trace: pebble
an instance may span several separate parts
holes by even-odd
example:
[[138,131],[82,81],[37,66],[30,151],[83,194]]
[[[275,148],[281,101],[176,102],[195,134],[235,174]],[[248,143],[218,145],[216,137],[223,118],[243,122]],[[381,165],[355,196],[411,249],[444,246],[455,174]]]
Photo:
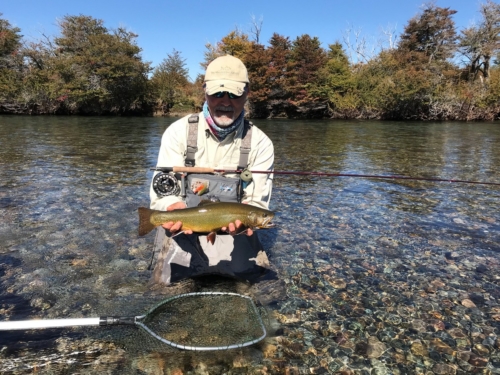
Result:
[[[266,286],[262,309],[271,328],[267,340],[249,348],[219,353],[191,353],[170,348],[155,350],[133,335],[134,344],[118,335],[102,337],[80,335],[78,329],[70,330],[66,340],[49,339],[46,349],[37,340],[31,345],[26,335],[0,348],[0,372],[9,374],[44,373],[40,366],[47,364],[53,373],[71,373],[232,374],[351,374],[355,375],[458,374],[500,374],[500,304],[499,275],[500,211],[495,209],[500,198],[497,190],[482,187],[402,181],[378,181],[367,179],[322,179],[275,176],[272,205],[277,210],[276,227],[260,238],[272,255],[270,259],[285,287],[276,290]],[[1,230],[3,240],[0,252],[0,280],[4,288],[1,295],[0,314],[13,320],[19,313],[40,319],[144,312],[170,289],[150,286],[153,237],[137,238],[137,207],[148,203],[144,163],[133,164],[124,174],[123,160],[133,160],[152,143],[160,144],[161,131],[156,138],[147,136],[136,150],[127,142],[129,134],[122,131],[126,147],[97,147],[101,132],[90,126],[88,132],[71,134],[93,151],[72,156],[65,139],[63,146],[37,138],[39,143],[57,151],[43,154],[50,159],[51,167],[39,158],[40,148],[23,147],[21,156],[32,163],[20,163],[0,170]],[[417,175],[442,171],[440,161],[434,157],[415,166],[414,159],[402,164],[391,159],[392,153],[418,146],[418,142],[373,154],[359,168],[406,170]],[[457,163],[462,178],[477,178],[475,167],[450,154],[450,165]],[[287,151],[288,169],[303,169],[303,151],[292,147]],[[335,138],[342,130],[324,134],[325,142],[319,152],[336,153]],[[484,165],[490,180],[500,180],[500,167]],[[320,157],[307,159],[311,167],[328,167]],[[22,341],[25,348],[13,354],[12,347]],[[126,345],[121,352],[109,345],[116,340],[116,346]],[[495,160],[492,154],[483,160]]]

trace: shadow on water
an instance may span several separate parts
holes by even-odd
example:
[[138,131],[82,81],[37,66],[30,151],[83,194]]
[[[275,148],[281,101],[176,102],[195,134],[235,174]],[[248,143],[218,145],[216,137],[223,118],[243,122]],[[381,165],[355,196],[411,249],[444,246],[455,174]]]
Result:
[[[271,207],[276,228],[257,232],[281,283],[252,285],[231,280],[191,280],[170,287],[152,286],[150,265],[154,237],[137,237],[137,207],[149,205],[148,191],[162,133],[174,119],[140,118],[0,117],[0,313],[3,319],[50,319],[141,314],[167,296],[199,290],[235,290],[261,300],[272,332],[262,343],[245,349],[215,353],[192,353],[166,347],[134,327],[53,329],[45,331],[1,332],[0,337],[0,372],[8,374],[55,373],[106,374],[199,373],[371,373],[384,374],[453,373],[459,374],[500,371],[500,286],[498,277],[500,244],[500,189],[493,187],[410,181],[275,175]],[[277,170],[414,176],[500,182],[499,124],[413,123],[354,121],[317,121],[259,120],[253,122],[274,140]]]

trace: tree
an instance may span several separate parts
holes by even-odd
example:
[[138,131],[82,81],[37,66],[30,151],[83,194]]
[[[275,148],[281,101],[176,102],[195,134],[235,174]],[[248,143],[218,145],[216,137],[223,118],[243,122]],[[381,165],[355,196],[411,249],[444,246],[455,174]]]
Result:
[[[12,26],[7,20],[0,18],[0,98],[4,100],[8,99],[10,100],[19,87],[20,75],[22,68],[22,57],[20,53],[22,35],[20,35],[20,29]],[[0,12],[0,17],[3,15]]]
[[[21,30],[19,28],[11,26],[9,21],[0,18],[0,60],[2,64],[4,59],[16,53],[19,49],[21,45],[21,41],[22,35],[19,34]],[[3,15],[0,13],[0,17]]]
[[274,33],[269,41],[270,46],[267,49],[269,59],[269,63],[267,71],[267,77],[269,90],[268,97],[268,110],[271,117],[283,117],[289,110],[290,105],[289,100],[291,96],[291,78],[294,74],[293,65],[291,58],[292,50],[291,52],[292,44],[288,37]]
[[491,59],[495,57],[500,51],[500,4],[495,3],[491,0],[487,0],[486,3],[480,5],[480,12],[482,16],[482,20],[478,26],[473,26],[463,30],[459,39],[459,50],[464,57],[468,60],[468,67],[471,79],[474,80],[480,75],[481,79],[488,81],[490,76]]
[[251,89],[249,99],[250,111],[253,117],[269,117],[268,101],[268,97],[270,90],[270,82],[268,74],[268,70],[270,63],[270,57],[268,52],[263,45],[253,42],[245,58],[245,62],[248,72]]
[[192,104],[186,96],[186,89],[189,85],[189,79],[188,70],[186,67],[185,59],[182,58],[180,52],[174,49],[171,54],[168,54],[166,59],[165,59],[154,69],[151,81],[154,91],[154,96],[160,100],[160,105],[166,113],[177,104],[182,106],[189,101],[192,108]]
[[248,35],[236,29],[235,29],[221,39],[215,46],[208,42],[205,46],[207,50],[204,54],[204,62],[201,63],[202,68],[205,69],[211,61],[220,56],[231,55],[236,57],[244,61],[245,57],[252,47],[252,42],[248,40]]
[[86,114],[123,113],[141,111],[146,103],[147,75],[150,70],[149,63],[142,62],[140,55],[141,50],[135,43],[137,35],[122,28],[110,31],[104,26],[102,20],[95,19],[89,16],[81,15],[77,16],[65,16],[60,22],[61,36],[54,39],[57,55],[57,62],[56,71],[61,82],[60,93],[60,98],[64,97],[65,105],[71,108],[78,108],[78,112]]
[[254,42],[258,44],[260,40],[260,36],[262,29],[263,19],[262,15],[258,21],[255,16],[256,15],[251,15],[251,26],[250,33],[252,34],[254,38]]
[[313,95],[328,101],[330,106],[331,111],[335,113],[335,116],[345,117],[353,113],[356,109],[358,102],[353,92],[354,84],[352,70],[348,57],[341,44],[338,42],[329,45],[329,49],[327,53],[327,60],[325,64],[319,71],[319,83],[315,88],[310,90]]
[[436,61],[443,61],[453,56],[456,49],[456,43],[457,37],[454,22],[451,17],[456,11],[449,8],[440,8],[431,3],[426,5],[422,13],[410,19],[401,36],[398,48],[400,51],[421,53],[426,55],[429,62]]
[[319,72],[324,65],[327,58],[325,50],[322,48],[318,38],[305,34],[300,36],[292,43],[291,56],[291,60],[293,64],[293,75],[291,81],[293,101],[299,116],[312,117],[322,116],[326,107],[326,103],[319,103],[317,98],[310,94],[314,91],[307,90],[312,87],[316,88],[318,84]]

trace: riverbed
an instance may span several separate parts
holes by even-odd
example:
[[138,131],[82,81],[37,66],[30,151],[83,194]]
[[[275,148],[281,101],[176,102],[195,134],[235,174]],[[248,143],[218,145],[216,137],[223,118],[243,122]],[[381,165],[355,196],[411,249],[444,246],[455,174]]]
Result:
[[247,348],[215,353],[188,352],[162,345],[136,328],[76,328],[0,332],[0,371],[4,374],[223,374],[443,374],[500,373],[500,187],[482,182],[500,183],[500,126],[496,123],[415,123],[407,122],[254,120],[275,144],[276,171],[315,171],[332,173],[415,177],[470,181],[465,183],[379,178],[275,175],[271,209],[276,212],[275,228],[259,233],[278,279],[258,286],[230,280],[187,281],[168,288],[151,284],[154,235],[137,236],[137,207],[149,205],[149,185],[163,131],[175,118],[38,117],[0,116],[0,320],[52,319],[141,314],[166,296],[198,290],[229,290],[251,295],[259,305],[270,334],[263,342]]

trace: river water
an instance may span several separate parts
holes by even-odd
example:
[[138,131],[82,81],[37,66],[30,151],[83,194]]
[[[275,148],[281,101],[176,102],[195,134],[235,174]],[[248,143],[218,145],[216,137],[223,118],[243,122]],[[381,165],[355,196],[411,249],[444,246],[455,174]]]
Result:
[[[216,353],[196,353],[158,346],[134,328],[76,328],[0,332],[0,372],[7,374],[97,374],[230,374],[331,373],[354,374],[453,374],[486,373],[500,374],[500,186],[477,184],[351,177],[275,176],[271,209],[276,212],[275,229],[260,232],[282,287],[269,291],[263,307],[270,332],[264,342],[245,349]],[[0,116],[0,320],[54,319],[108,315],[140,315],[171,291],[150,284],[154,235],[137,236],[137,207],[148,205],[148,189],[162,133],[174,118],[19,117]],[[255,124],[265,131],[275,144],[275,170],[314,171],[349,174],[392,175],[500,183],[500,126],[496,123],[420,123],[404,122],[256,120]],[[259,289],[232,281],[234,290],[244,290],[259,300]],[[224,282],[216,282],[203,288],[218,289]],[[194,285],[187,283],[181,287],[187,292]]]

